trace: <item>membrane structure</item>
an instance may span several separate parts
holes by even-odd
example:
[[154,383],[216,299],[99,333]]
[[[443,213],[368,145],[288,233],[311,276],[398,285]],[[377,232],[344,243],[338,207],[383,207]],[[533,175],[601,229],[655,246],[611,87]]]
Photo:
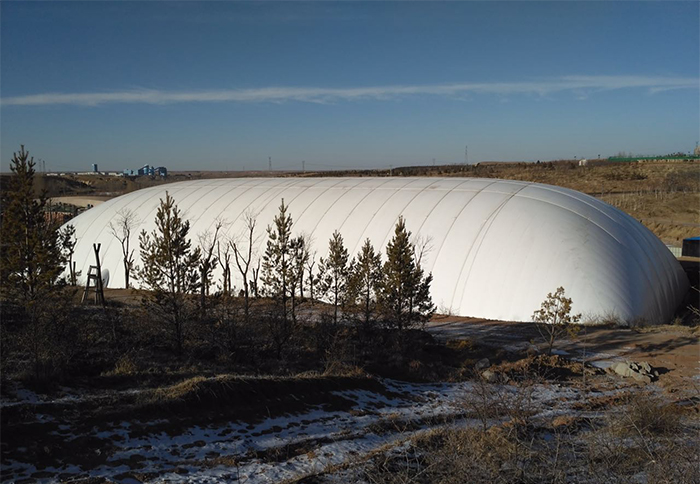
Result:
[[[467,178],[352,178],[234,178],[187,181],[146,188],[110,200],[84,212],[69,222],[75,226],[77,241],[74,258],[83,277],[95,262],[92,243],[101,243],[102,276],[108,288],[124,287],[121,243],[110,233],[110,222],[115,223],[126,209],[135,213],[137,221],[132,230],[130,245],[135,249],[136,266],[141,264],[138,255],[138,233],[155,229],[155,213],[167,190],[191,224],[190,234],[194,246],[200,234],[213,230],[217,220],[224,221],[223,240],[238,238],[245,244],[245,214],[254,214],[258,224],[253,253],[262,258],[267,240],[266,227],[273,222],[283,198],[294,221],[293,234],[305,234],[312,242],[316,257],[326,256],[330,235],[338,229],[352,257],[356,255],[367,237],[386,260],[385,250],[399,216],[403,216],[416,244],[424,249],[422,267],[434,276],[431,293],[439,312],[496,320],[529,321],[547,295],[561,285],[573,302],[572,310],[587,317],[619,318],[624,321],[645,320],[650,323],[668,323],[688,289],[688,279],[676,259],[658,238],[631,216],[593,197],[561,187],[510,180]],[[234,286],[243,287],[234,265],[232,269]],[[221,273],[218,268],[213,280],[219,281]]]

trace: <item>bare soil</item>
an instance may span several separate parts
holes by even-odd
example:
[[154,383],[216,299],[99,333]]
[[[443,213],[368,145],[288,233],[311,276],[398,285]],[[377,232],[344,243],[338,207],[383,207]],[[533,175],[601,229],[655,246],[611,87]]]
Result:
[[[572,357],[605,368],[618,361],[646,362],[660,370],[659,385],[672,391],[697,389],[700,384],[700,327],[692,327],[667,325],[641,328],[622,328],[586,326],[576,339],[564,340],[554,347]],[[468,339],[474,343],[495,349],[503,348],[526,350],[532,343],[542,349],[541,338],[536,326],[530,323],[503,322],[461,317],[437,317],[427,325],[426,330],[440,340]]]

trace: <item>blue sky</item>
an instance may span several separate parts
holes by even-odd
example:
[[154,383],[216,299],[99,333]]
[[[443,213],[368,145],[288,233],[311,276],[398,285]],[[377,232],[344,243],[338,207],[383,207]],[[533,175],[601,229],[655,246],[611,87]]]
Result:
[[172,170],[216,170],[267,169],[269,155],[278,169],[323,168],[379,167],[464,162],[465,145],[469,145],[469,161],[550,159],[605,156],[624,151],[650,155],[692,150],[700,137],[700,4],[696,2],[281,2],[1,2],[0,7],[0,152],[3,172],[22,143],[51,170],[86,170],[96,161],[102,169],[135,168],[145,163],[168,166]]

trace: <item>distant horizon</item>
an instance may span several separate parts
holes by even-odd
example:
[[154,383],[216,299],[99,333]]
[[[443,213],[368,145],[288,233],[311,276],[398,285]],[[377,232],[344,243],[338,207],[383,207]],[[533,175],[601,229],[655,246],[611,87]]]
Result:
[[484,162],[526,162],[606,158],[621,152],[659,156],[676,152],[691,153],[700,139],[700,5],[696,2],[316,2],[58,2],[0,2],[0,141],[0,171],[5,172],[21,144],[51,172],[84,172],[96,161],[108,171],[134,170],[146,163],[176,171],[267,171],[270,156],[274,169],[318,171],[387,169],[391,166],[422,166]]
[[[168,173],[178,174],[191,172],[198,173],[297,173],[301,174],[308,173],[319,173],[341,171],[385,171],[393,169],[450,166],[473,166],[483,163],[489,163],[512,164],[519,163],[534,164],[539,163],[574,162],[582,160],[597,161],[603,161],[613,158],[667,158],[674,155],[670,154],[652,155],[629,154],[625,157],[615,155],[596,157],[526,160],[481,160],[467,163],[463,162],[424,164],[402,165],[392,165],[384,167],[319,169],[311,169],[303,170],[300,166],[297,170],[293,168],[285,169],[242,169],[179,169],[171,170],[165,165],[148,165],[157,167],[162,166],[168,169]],[[35,159],[35,171],[37,175],[88,174],[95,173],[100,174],[115,173],[122,174],[127,169],[136,171],[147,163],[123,169],[103,168],[98,165],[98,171],[92,173],[91,169],[64,170],[52,171],[47,169],[44,173],[38,161]],[[0,170],[0,175],[12,175],[11,170]],[[699,159],[690,152],[686,152],[683,156]]]

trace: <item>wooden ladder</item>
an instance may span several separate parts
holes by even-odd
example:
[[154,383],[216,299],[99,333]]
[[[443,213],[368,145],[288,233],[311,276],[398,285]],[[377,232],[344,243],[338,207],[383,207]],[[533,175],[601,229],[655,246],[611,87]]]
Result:
[[104,307],[105,305],[104,292],[99,255],[101,244],[93,244],[97,265],[90,265],[87,275],[87,281],[81,301],[83,304],[86,300],[90,289],[94,289],[95,294],[94,303],[96,304],[100,304]]

